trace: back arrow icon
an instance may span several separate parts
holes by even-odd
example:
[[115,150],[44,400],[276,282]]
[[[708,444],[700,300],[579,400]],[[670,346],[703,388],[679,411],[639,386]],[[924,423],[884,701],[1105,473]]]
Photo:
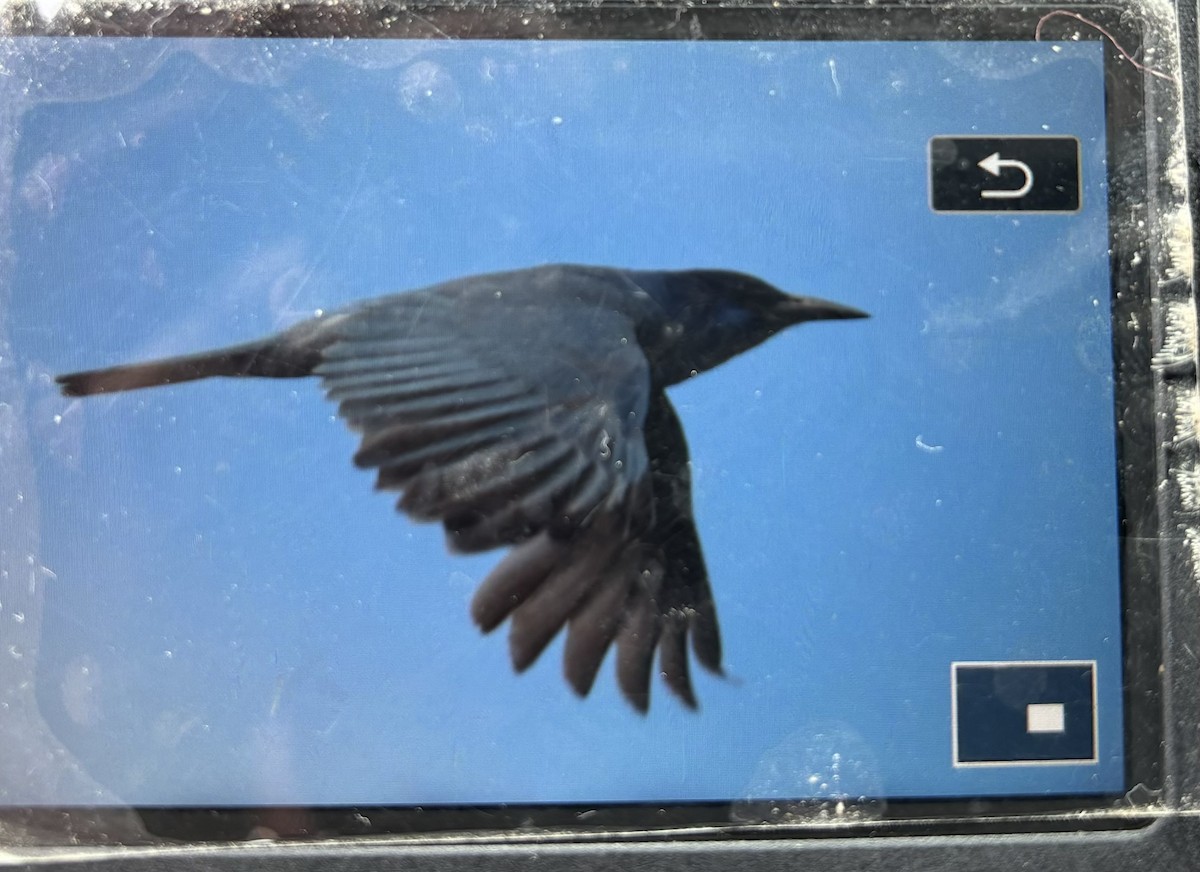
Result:
[[993,176],[999,177],[1004,168],[1018,169],[1024,174],[1024,183],[1017,189],[990,190],[986,189],[981,191],[981,197],[987,199],[1015,199],[1025,196],[1031,188],[1034,180],[1033,173],[1028,165],[1018,160],[1001,158],[998,151],[979,161],[977,165]]

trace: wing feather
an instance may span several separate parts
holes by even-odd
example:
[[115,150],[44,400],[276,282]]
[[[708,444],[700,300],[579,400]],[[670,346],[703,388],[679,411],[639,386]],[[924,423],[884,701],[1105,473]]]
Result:
[[524,539],[551,524],[560,505],[566,500],[586,468],[586,461],[575,454],[563,465],[546,478],[527,490],[510,493],[510,498],[497,510],[484,513],[470,506],[455,507],[454,514],[447,514],[444,519],[451,548],[464,553],[475,553]]
[[696,604],[690,618],[691,638],[692,650],[698,661],[709,671],[718,675],[723,674],[722,661],[722,646],[716,612],[715,602],[706,577],[696,594]]
[[440,336],[405,335],[401,333],[384,334],[377,338],[349,338],[356,335],[363,336],[368,326],[378,329],[378,321],[374,325],[358,324],[359,320],[369,317],[369,310],[364,310],[360,313],[349,317],[357,319],[341,329],[346,338],[330,345],[322,354],[322,361],[313,370],[314,374],[322,376],[333,375],[346,371],[359,371],[372,360],[393,360],[399,358],[418,358],[424,354],[444,354],[448,348]]
[[572,688],[581,696],[588,696],[604,658],[620,626],[625,606],[636,570],[627,557],[602,578],[587,598],[570,618],[564,654],[564,673]]
[[406,487],[399,507],[418,520],[435,520],[455,509],[473,511],[486,514],[499,510],[516,495],[528,493],[574,459],[578,462],[577,449],[572,445],[553,442],[540,451],[528,451],[511,460],[487,455],[470,457],[441,469],[433,469],[414,477]]
[[363,403],[347,401],[342,404],[341,415],[353,426],[361,428],[367,425],[384,427],[389,422],[400,419],[405,420],[424,419],[458,411],[470,410],[530,396],[530,392],[525,388],[514,385],[502,385],[401,398],[394,400],[379,400]]
[[544,434],[527,435],[518,443],[516,431],[508,421],[464,433],[452,439],[447,439],[402,453],[390,454],[383,452],[370,463],[359,462],[357,454],[354,462],[363,467],[378,466],[377,489],[392,490],[402,489],[412,477],[424,470],[448,464],[488,451],[494,451],[506,456],[515,456],[526,450],[535,450],[537,446],[548,441]]
[[687,644],[688,623],[685,616],[677,614],[666,617],[662,624],[661,638],[659,643],[660,665],[660,673],[670,690],[689,708],[697,708],[697,703],[690,677]]
[[[357,408],[369,413],[379,403],[385,401],[418,398],[460,392],[466,390],[504,384],[509,380],[503,374],[472,367],[452,375],[430,376],[417,376],[410,378],[398,378],[386,384],[364,387],[343,394],[344,398],[339,405],[339,413],[345,417],[353,414]],[[339,388],[329,387],[326,394],[336,400],[331,393]]]
[[393,457],[481,432],[499,431],[514,434],[526,429],[540,417],[541,406],[531,401],[485,407],[449,416],[412,421],[399,421],[364,435],[353,462],[362,467],[385,466]]
[[479,365],[472,361],[446,359],[430,362],[414,362],[407,360],[403,364],[357,371],[337,378],[335,385],[326,391],[329,400],[358,399],[372,400],[408,394],[414,391],[421,390],[428,384],[453,386],[464,380],[460,377],[468,374],[487,377],[489,373],[481,371]]
[[555,569],[528,599],[512,613],[509,640],[512,663],[516,671],[523,671],[533,663],[565,624],[568,618],[605,570],[604,561],[612,555],[608,548],[592,548],[588,554],[575,554],[570,562]]
[[473,596],[471,607],[472,618],[484,632],[489,632],[505,620],[537,587],[560,562],[569,546],[562,541],[551,538],[547,533],[542,534],[512,549],[489,574]]
[[624,622],[617,635],[617,678],[619,687],[628,702],[639,712],[645,713],[649,706],[650,682],[654,654],[661,630],[661,617],[657,606],[650,596],[643,590],[635,594],[628,603]]

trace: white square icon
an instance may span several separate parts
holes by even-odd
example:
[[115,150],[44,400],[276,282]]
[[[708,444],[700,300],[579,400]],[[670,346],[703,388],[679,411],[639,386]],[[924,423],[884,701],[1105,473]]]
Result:
[[1031,734],[1062,733],[1065,731],[1065,709],[1063,703],[1037,703],[1027,705],[1026,716],[1027,732]]

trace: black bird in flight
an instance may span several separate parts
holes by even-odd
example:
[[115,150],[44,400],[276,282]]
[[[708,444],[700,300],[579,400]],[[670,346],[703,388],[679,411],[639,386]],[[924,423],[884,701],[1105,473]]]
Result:
[[624,696],[639,711],[647,710],[654,653],[664,682],[688,707],[695,707],[687,645],[701,665],[719,675],[722,656],[715,606],[692,513],[688,450],[683,430],[664,389],[720,364],[789,326],[810,320],[864,318],[867,313],[828,301],[788,295],[754,276],[721,270],[641,271],[573,265],[550,266],[469,277],[360,303],[300,323],[277,335],[215,351],[59,376],[62,392],[73,397],[171,384],[215,376],[288,378],[315,375],[350,427],[362,434],[354,464],[377,471],[377,489],[402,492],[397,508],[419,521],[442,521],[451,550],[466,553],[513,546],[472,598],[471,615],[485,633],[510,618],[510,654],[515,670],[527,669],[565,625],[565,678],[579,695],[587,695],[608,648],[615,642],[617,679]]

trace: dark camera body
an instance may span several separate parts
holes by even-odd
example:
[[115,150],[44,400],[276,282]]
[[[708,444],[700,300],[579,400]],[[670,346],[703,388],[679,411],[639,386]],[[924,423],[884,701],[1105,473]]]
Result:
[[[1096,358],[1112,386],[1119,565],[1120,677],[1108,692],[1121,699],[1112,727],[1095,714],[1112,679],[1103,659],[980,656],[949,663],[945,719],[955,769],[1046,763],[1101,765],[1115,747],[1121,754],[1119,788],[1075,786],[925,796],[894,784],[810,796],[779,794],[776,772],[736,797],[473,802],[101,802],[94,806],[52,800],[0,807],[0,841],[16,863],[95,868],[606,868],[610,866],[721,869],[1187,869],[1200,864],[1200,446],[1192,225],[1199,219],[1200,47],[1195,6],[1137,3],[1062,7],[881,3],[694,6],[651,4],[92,6],[47,17],[31,5],[10,5],[2,14],[5,35],[28,46],[52,36],[83,40],[210,37],[232,43],[250,38],[553,41],[941,42],[971,47],[1023,41],[1090,42],[1102,47],[1106,150],[1089,153],[1073,132],[943,130],[922,151],[928,155],[928,207],[946,221],[975,220],[976,213],[1035,222],[1039,212],[1064,217],[1095,206],[1088,197],[1106,197],[1112,299],[1095,302],[1111,312],[1111,357],[1103,340]],[[598,280],[588,267],[540,267],[520,276],[569,275],[572,325],[548,317],[539,331],[602,335],[580,312],[601,310],[603,300],[622,293],[630,335],[651,360],[644,391],[609,385],[602,371],[591,393],[619,403],[645,440],[647,453],[614,456],[629,467],[648,470],[647,522],[662,548],[641,573],[650,586],[675,572],[687,577],[690,598],[665,582],[645,595],[661,609],[664,629],[639,648],[633,619],[614,625],[599,651],[616,650],[619,690],[651,723],[674,693],[685,707],[698,705],[688,678],[689,656],[718,676],[723,669],[698,538],[706,542],[712,523],[701,519],[689,530],[700,428],[680,427],[673,406],[658,398],[802,320],[800,303],[788,303],[791,322],[770,310],[777,289],[749,275],[721,272],[722,290],[704,298],[703,318],[714,325],[687,366],[671,357],[672,343],[700,305],[680,303],[681,294],[709,294],[715,271],[606,271]],[[439,365],[438,377],[457,378],[466,369],[432,356],[446,333],[387,332],[388,319],[400,319],[384,300],[317,315],[275,338],[144,366],[140,360],[81,360],[54,373],[70,397],[114,393],[75,403],[122,402],[120,392],[211,377],[320,377],[339,414],[362,437],[358,465],[378,470],[380,490],[405,490],[399,509],[422,520],[442,521],[452,550],[472,552],[528,542],[544,531],[570,542],[586,513],[561,510],[557,526],[532,509],[472,540],[484,502],[473,490],[471,503],[443,477],[386,477],[413,457],[413,430],[375,426],[380,349],[416,356],[392,364],[396,371]],[[463,99],[434,70],[402,85],[398,101],[422,122],[444,123]],[[489,395],[493,381],[457,382],[468,414],[528,415],[521,392]],[[493,273],[430,286],[420,309],[456,295],[519,297]],[[80,158],[41,165],[40,184],[17,189],[25,208],[49,223],[60,202],[55,171]],[[571,617],[575,603],[550,609],[557,619],[539,628],[524,649],[514,635],[512,664],[523,672]],[[476,622],[488,629],[516,614],[529,593],[500,567],[490,589],[515,598],[508,609],[476,607]],[[67,730],[91,726],[91,708],[39,687],[36,709],[66,711]],[[453,333],[486,358],[488,335],[516,328],[499,304],[488,312],[496,325]],[[398,388],[385,382],[387,401],[425,410],[437,378]],[[853,319],[873,308],[800,296],[817,313],[810,320]],[[567,655],[567,678],[577,695],[613,683],[598,660],[574,675]],[[594,546],[592,562],[618,564],[633,559],[619,544]],[[27,723],[11,721],[14,747],[36,746]],[[33,673],[5,663],[4,683],[14,688]],[[989,688],[1013,687],[1013,704],[990,705]],[[853,331],[881,320],[842,325],[849,348],[867,341]],[[916,433],[915,450],[934,456],[943,448]],[[15,525],[14,553],[36,553]],[[271,715],[284,703],[287,675],[275,687]],[[845,85],[829,59],[830,86],[839,99]],[[31,615],[18,590],[0,601]],[[738,319],[754,320],[755,335],[735,336]],[[1093,166],[1103,164],[1103,187],[1088,188]],[[467,418],[432,418],[424,426],[458,426]],[[563,505],[591,481],[582,471]],[[580,403],[569,387],[545,394]],[[687,718],[712,716],[702,691],[699,710]],[[624,361],[616,350],[587,360]],[[479,430],[450,432],[451,438],[474,439]],[[611,452],[608,428],[596,444]],[[583,366],[563,351],[563,367]],[[481,70],[485,78],[503,75],[500,67]],[[538,151],[537,160],[569,159]]]

